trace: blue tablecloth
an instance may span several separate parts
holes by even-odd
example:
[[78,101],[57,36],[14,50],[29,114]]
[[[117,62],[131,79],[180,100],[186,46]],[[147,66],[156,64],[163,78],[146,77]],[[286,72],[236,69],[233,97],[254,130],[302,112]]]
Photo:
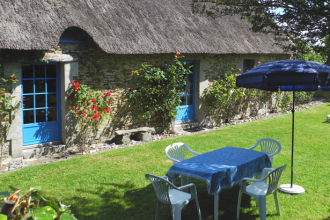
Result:
[[171,179],[175,179],[180,175],[188,176],[203,180],[208,184],[208,193],[211,194],[219,193],[222,189],[231,187],[237,184],[245,177],[252,177],[257,173],[262,171],[263,168],[272,166],[269,158],[266,153],[256,151],[247,149],[232,147],[226,147],[209,152],[183,161],[175,164],[170,168],[166,175]]

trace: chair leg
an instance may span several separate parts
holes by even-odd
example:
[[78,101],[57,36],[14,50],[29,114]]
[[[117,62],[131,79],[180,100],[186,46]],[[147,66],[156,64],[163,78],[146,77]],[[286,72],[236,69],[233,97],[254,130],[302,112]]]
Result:
[[195,201],[196,205],[199,218],[199,220],[202,220],[201,216],[201,212],[198,200],[197,196],[196,194]]
[[160,206],[160,201],[157,201],[156,213],[155,220],[159,220]]
[[268,219],[266,217],[266,196],[262,196],[257,198],[258,202],[260,217],[260,220],[264,220]]
[[280,209],[278,198],[277,191],[274,192],[274,197],[277,210],[279,216],[280,214],[281,216]]
[[239,219],[240,213],[240,208],[242,195],[242,191],[240,190],[239,189],[239,193],[237,207],[237,219]]
[[181,220],[181,218],[182,206],[177,204],[176,205],[172,205],[172,214],[173,220]]
[[[181,186],[187,185],[187,184],[191,183],[191,178],[187,176],[182,175],[181,178]],[[188,188],[184,189],[181,191],[188,193],[190,192],[190,189]]]

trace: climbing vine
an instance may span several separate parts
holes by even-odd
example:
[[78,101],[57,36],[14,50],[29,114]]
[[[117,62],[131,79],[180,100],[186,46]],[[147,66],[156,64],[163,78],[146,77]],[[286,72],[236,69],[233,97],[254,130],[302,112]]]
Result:
[[14,74],[9,78],[2,78],[0,79],[4,82],[4,86],[0,87],[0,128],[1,150],[1,154],[0,165],[2,165],[2,161],[4,157],[4,150],[5,142],[7,138],[9,130],[10,127],[13,121],[12,117],[11,116],[11,112],[19,107],[20,102],[14,103],[13,100],[16,97],[12,95],[11,90],[11,83],[15,83],[18,81],[16,75]]

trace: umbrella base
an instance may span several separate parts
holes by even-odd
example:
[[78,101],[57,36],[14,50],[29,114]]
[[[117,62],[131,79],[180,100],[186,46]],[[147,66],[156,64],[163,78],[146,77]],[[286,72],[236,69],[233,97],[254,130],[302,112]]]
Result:
[[279,188],[280,191],[285,193],[294,194],[302,194],[306,192],[304,188],[298,185],[292,184],[292,186],[291,188],[291,184],[282,184]]

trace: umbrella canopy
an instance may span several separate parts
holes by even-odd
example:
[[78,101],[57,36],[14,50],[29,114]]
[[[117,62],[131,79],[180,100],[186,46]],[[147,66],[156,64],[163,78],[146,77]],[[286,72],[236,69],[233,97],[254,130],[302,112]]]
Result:
[[330,91],[330,66],[317,62],[301,60],[282,60],[267,63],[257,67],[249,71],[244,73],[237,77],[236,85],[237,87],[252,88],[270,91],[276,91],[280,90],[285,91],[293,91],[292,127],[292,136],[291,171],[291,184],[285,184],[280,186],[280,190],[287,193],[296,194],[304,193],[305,191],[303,187],[293,184],[294,176],[294,112],[295,102],[294,104],[295,95],[295,91],[317,91],[320,85],[323,91]]
[[277,91],[280,89],[284,91],[316,91],[318,88],[318,86],[326,87],[330,85],[329,78],[330,66],[317,62],[301,60],[281,60],[267,63],[257,67],[237,77],[236,87],[253,88],[260,89],[270,91]]

